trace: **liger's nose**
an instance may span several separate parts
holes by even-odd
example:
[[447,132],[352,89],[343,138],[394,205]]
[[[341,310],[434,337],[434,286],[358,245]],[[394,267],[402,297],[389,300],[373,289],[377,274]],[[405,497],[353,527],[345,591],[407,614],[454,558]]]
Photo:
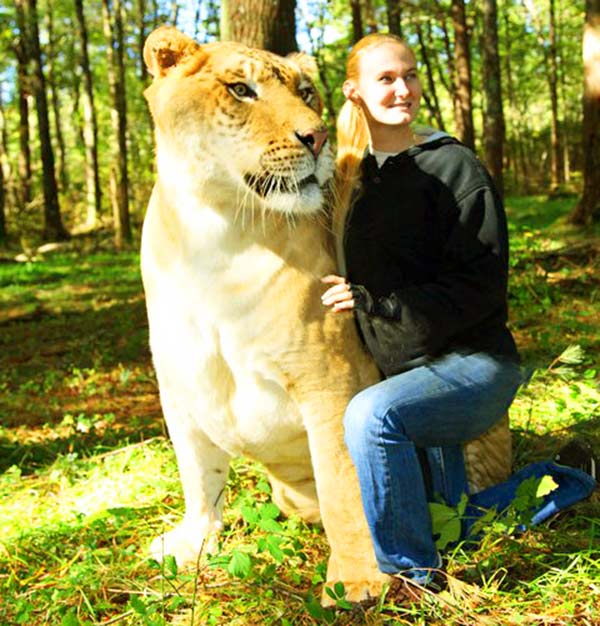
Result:
[[328,137],[328,130],[322,130],[310,129],[304,132],[295,131],[295,133],[298,138],[304,145],[308,147],[316,158],[321,151]]

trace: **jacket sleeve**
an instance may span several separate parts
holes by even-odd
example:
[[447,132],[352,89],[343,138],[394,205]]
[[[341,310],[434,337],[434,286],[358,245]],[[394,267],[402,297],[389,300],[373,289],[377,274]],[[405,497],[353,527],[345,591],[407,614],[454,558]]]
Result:
[[508,248],[505,214],[500,200],[491,186],[480,186],[457,200],[459,212],[457,218],[449,230],[438,275],[431,282],[403,288],[375,300],[362,285],[352,285],[356,309],[369,317],[395,321],[394,332],[404,335],[413,352],[437,353],[454,339],[506,307]]

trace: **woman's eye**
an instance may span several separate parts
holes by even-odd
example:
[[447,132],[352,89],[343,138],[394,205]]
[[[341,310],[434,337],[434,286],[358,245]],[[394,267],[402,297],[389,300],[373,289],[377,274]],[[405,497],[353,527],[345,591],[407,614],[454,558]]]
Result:
[[389,76],[383,76],[379,79],[381,83],[388,84],[389,84],[392,82],[393,82],[391,77]]
[[240,82],[227,85],[228,90],[235,98],[240,99],[247,99],[249,98],[254,99],[258,98],[256,92],[250,88],[247,84]]

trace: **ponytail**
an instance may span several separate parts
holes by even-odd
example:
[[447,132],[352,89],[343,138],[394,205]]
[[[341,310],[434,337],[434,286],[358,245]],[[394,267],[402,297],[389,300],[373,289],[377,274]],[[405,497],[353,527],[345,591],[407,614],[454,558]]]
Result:
[[337,139],[337,149],[333,215],[333,227],[336,243],[336,251],[339,270],[345,274],[345,265],[343,251],[343,235],[346,218],[352,200],[353,192],[357,189],[360,178],[360,165],[369,142],[369,135],[368,126],[362,109],[351,101],[347,100],[342,107],[338,116],[336,125]]
[[[342,107],[337,119],[337,149],[336,170],[334,190],[332,224],[336,242],[336,249],[339,271],[343,276],[346,270],[343,252],[343,235],[347,215],[353,201],[360,192],[359,186],[360,178],[360,165],[370,139],[368,125],[362,108],[348,99]],[[391,42],[404,46],[413,53],[404,40],[397,36],[389,33],[371,33],[360,40],[354,45],[348,56],[346,67],[346,80],[357,80],[359,73],[359,58],[361,53],[368,48]]]

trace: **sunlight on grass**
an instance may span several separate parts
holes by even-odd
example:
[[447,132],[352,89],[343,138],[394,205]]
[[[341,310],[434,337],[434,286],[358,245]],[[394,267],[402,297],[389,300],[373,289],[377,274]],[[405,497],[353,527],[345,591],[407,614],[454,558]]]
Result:
[[180,489],[168,443],[159,444],[150,442],[141,447],[137,445],[112,452],[102,458],[79,460],[75,454],[59,458],[42,473],[29,477],[19,477],[17,468],[8,471],[9,483],[2,490],[2,501],[0,505],[0,530],[2,541],[6,543],[26,535],[28,528],[35,528],[37,532],[53,525],[74,523],[80,525],[83,517],[92,517],[107,510],[125,507],[146,507],[169,495],[178,496]]
[[[597,497],[522,535],[511,537],[501,523],[491,521],[477,547],[460,543],[448,551],[445,567],[451,577],[452,594],[414,604],[397,603],[391,594],[370,607],[345,608],[342,592],[337,609],[321,609],[318,600],[326,569],[327,547],[322,528],[282,517],[270,502],[269,487],[261,466],[240,458],[233,461],[225,494],[224,528],[214,549],[206,550],[197,570],[178,569],[175,563],[156,564],[145,556],[150,541],[182,518],[183,502],[172,446],[166,439],[148,347],[147,330],[137,253],[58,256],[35,263],[0,266],[0,593],[0,625],[53,626],[167,626],[229,626],[398,625],[497,626],[516,623],[526,626],[594,626],[600,623],[600,504]],[[516,467],[553,456],[562,444],[576,435],[600,448],[598,417],[600,410],[600,237],[566,228],[562,219],[573,198],[549,200],[537,197],[507,199],[512,245],[509,316],[530,378],[510,409]]]

